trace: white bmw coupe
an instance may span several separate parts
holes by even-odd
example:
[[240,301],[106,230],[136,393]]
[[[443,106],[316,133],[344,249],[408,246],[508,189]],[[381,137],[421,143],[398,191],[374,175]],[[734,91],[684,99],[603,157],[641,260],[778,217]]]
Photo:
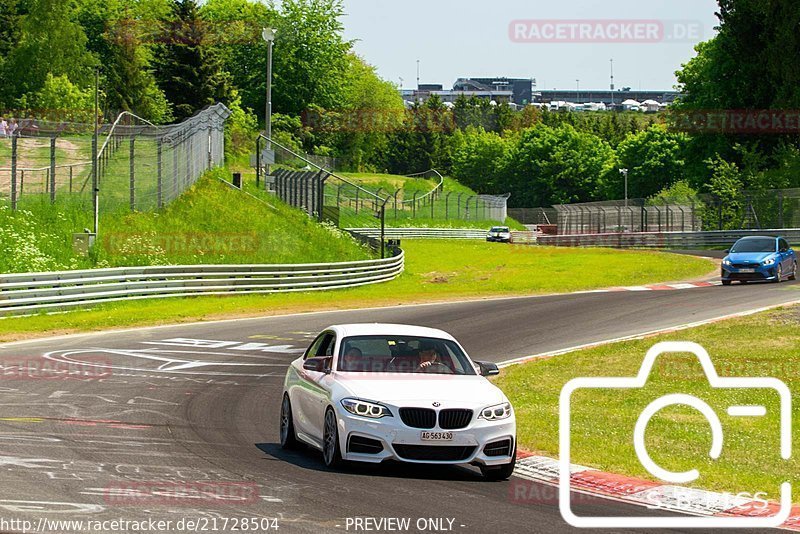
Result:
[[285,381],[280,420],[280,437],[283,448],[291,448],[302,442],[322,451],[326,465],[334,466],[344,461],[377,463],[389,460],[412,463],[477,465],[488,480],[505,480],[513,474],[516,454],[516,425],[513,409],[505,395],[484,377],[499,373],[496,364],[471,361],[457,341],[443,331],[421,327],[379,324],[354,324],[329,327],[317,337],[303,356],[290,364]]

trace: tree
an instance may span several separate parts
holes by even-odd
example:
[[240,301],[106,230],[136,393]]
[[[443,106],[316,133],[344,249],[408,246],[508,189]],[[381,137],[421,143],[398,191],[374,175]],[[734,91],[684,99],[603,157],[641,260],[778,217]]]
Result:
[[65,76],[73,83],[83,88],[91,86],[92,68],[97,60],[86,50],[87,38],[81,26],[75,22],[76,9],[73,2],[58,0],[30,0],[28,14],[22,19],[19,43],[10,53],[4,67],[4,90],[7,100],[16,99],[27,93],[35,93],[42,88],[48,75]]
[[92,121],[92,117],[94,113],[94,99],[93,92],[87,89],[82,89],[73,84],[67,77],[63,75],[56,77],[48,73],[43,86],[37,93],[24,95],[20,99],[20,106],[27,109],[36,109],[41,118],[57,121],[67,121],[88,123]]
[[[229,74],[241,97],[241,107],[254,110],[263,122],[265,109],[265,90],[267,51],[267,43],[262,39],[261,32],[262,28],[279,26],[279,13],[274,7],[265,3],[248,0],[207,0],[200,9],[200,16],[205,23],[209,34],[208,46],[212,47],[221,60],[223,67]],[[280,45],[276,45],[275,52],[276,56],[284,53]],[[283,89],[275,85],[276,94]],[[284,37],[279,33],[278,39]]]
[[[670,132],[663,126],[655,125],[644,131],[630,136],[620,144],[617,150],[620,168],[628,168],[629,197],[634,198],[644,198],[652,196],[661,190],[684,178],[686,134]],[[617,180],[610,190],[608,195],[617,198],[622,198],[621,180]]]
[[739,167],[734,163],[729,162],[717,157],[708,160],[707,163],[712,173],[711,178],[706,186],[706,190],[710,193],[713,201],[704,212],[703,220],[707,230],[715,229],[724,230],[741,228],[744,202],[743,195],[744,188]]
[[313,105],[327,110],[340,109],[352,43],[343,39],[343,26],[340,20],[344,14],[342,0],[283,0],[275,47],[274,91],[273,98],[276,111],[299,116]]
[[168,0],[107,0],[101,3],[94,0],[81,0],[78,18],[88,38],[87,48],[100,59],[102,79],[101,84],[106,95],[105,105],[111,116],[120,111],[129,111],[157,123],[169,122],[172,117],[170,107],[163,93],[159,88],[152,72],[152,41],[161,37],[157,32],[159,18],[165,17],[170,11]]
[[518,141],[509,151],[502,178],[498,180],[498,189],[512,193],[510,204],[516,207],[536,207],[596,200],[602,195],[605,181],[615,172],[614,150],[604,141],[592,134],[578,131],[570,125],[562,125],[555,128],[540,124],[523,132]]
[[511,142],[493,132],[487,132],[482,129],[469,128],[463,135],[463,142],[453,151],[452,175],[463,184],[480,193],[491,194],[502,194],[506,192],[498,189],[497,180],[502,174]]
[[386,156],[388,149],[388,134],[396,131],[402,127],[405,113],[405,107],[395,85],[379,78],[374,68],[354,54],[350,54],[342,95],[343,101],[343,108],[339,115],[333,139],[327,144],[335,145],[338,150],[337,156],[345,161],[355,171],[373,170],[383,170],[387,167]]
[[220,101],[225,102],[230,101],[231,89],[229,75],[223,68],[219,58],[213,49],[207,46],[208,28],[199,18],[197,0],[173,0],[170,37],[169,41],[158,46],[156,51],[155,70],[159,86],[174,107],[175,118],[179,120],[186,118],[203,108]]

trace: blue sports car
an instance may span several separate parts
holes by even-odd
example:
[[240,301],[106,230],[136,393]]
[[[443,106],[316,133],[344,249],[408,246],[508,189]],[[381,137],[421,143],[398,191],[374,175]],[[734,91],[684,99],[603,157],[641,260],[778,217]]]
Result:
[[798,266],[797,257],[795,253],[784,238],[778,237],[754,237],[742,238],[728,251],[729,255],[722,261],[722,284],[728,286],[734,281],[739,281],[744,284],[750,281],[768,281],[779,283],[785,279],[796,280]]

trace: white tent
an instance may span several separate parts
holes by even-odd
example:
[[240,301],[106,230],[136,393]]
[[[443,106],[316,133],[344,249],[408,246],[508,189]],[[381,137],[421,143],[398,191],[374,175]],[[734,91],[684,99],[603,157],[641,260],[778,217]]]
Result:
[[644,110],[648,112],[657,112],[661,110],[661,104],[655,100],[649,99],[644,101],[641,105]]
[[628,99],[624,101],[623,100],[622,105],[623,109],[627,111],[637,111],[641,110],[641,104],[637,101],[632,99]]

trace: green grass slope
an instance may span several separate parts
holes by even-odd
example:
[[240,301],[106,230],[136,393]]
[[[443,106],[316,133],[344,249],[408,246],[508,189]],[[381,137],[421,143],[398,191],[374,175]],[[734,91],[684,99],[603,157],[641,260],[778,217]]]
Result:
[[219,168],[202,179],[177,200],[158,212],[131,212],[122,205],[114,211],[105,211],[101,214],[99,239],[89,257],[78,256],[72,249],[72,234],[91,226],[91,206],[83,199],[61,198],[54,207],[43,197],[36,201],[31,198],[16,214],[4,205],[0,207],[0,272],[28,272],[114,266],[130,266],[180,264],[299,263],[328,262],[369,259],[373,254],[343,232],[331,227],[317,224],[301,212],[290,208],[275,199],[270,199],[270,206],[228,186],[215,178],[228,178],[228,172]]

